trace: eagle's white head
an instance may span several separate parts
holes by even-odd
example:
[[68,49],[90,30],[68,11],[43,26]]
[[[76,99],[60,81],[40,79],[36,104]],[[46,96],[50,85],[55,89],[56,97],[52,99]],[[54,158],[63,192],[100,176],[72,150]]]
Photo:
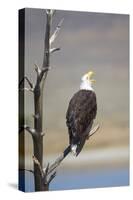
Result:
[[91,79],[94,74],[94,72],[93,71],[89,71],[89,72],[82,76],[80,87],[80,89],[91,90],[93,91],[92,84],[97,81],[93,80],[95,79]]

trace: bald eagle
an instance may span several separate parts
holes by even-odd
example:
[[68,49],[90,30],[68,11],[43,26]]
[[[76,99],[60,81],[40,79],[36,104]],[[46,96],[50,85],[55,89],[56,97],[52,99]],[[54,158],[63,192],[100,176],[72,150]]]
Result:
[[88,138],[88,134],[90,131],[92,127],[94,119],[95,119],[97,111],[97,108],[96,95],[93,88],[92,87],[92,83],[96,81],[92,79],[91,79],[94,73],[95,72],[90,71],[84,75],[81,80],[80,90],[76,93],[74,95],[70,101],[66,115],[66,123],[68,128],[69,138],[69,142],[71,147],[71,151],[76,157],[80,153],[84,145],[87,138]]

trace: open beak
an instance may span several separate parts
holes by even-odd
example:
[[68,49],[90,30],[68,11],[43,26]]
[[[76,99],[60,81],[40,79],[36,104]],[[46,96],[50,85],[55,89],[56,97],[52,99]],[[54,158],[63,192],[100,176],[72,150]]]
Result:
[[92,79],[89,81],[92,83],[96,83],[96,80]]
[[93,71],[89,71],[87,74],[88,78],[89,79],[91,83],[95,83],[96,81],[97,80],[91,79],[92,77],[95,73]]

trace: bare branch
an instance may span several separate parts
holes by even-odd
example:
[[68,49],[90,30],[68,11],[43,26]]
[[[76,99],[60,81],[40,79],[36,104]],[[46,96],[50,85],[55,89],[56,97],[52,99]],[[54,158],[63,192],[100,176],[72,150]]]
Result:
[[51,184],[50,183],[55,177],[57,173],[56,170],[50,177],[47,181],[47,184]]
[[37,158],[33,155],[32,157],[35,164],[37,165],[43,179],[44,175],[44,172],[42,168],[40,163]]
[[[71,151],[71,145],[69,145],[60,156],[56,159],[54,163],[49,166],[48,174],[49,174],[59,166],[60,164],[64,159]],[[90,137],[95,133],[96,133],[96,132],[100,127],[101,126],[97,125],[92,129],[94,130],[91,130],[88,134],[87,141],[89,138]]]
[[45,176],[48,174],[49,168],[49,163],[48,163],[46,168],[44,169],[43,169]]
[[50,12],[50,13],[53,18],[54,14],[55,16],[56,10],[51,9]]
[[52,13],[51,9],[46,9],[46,13],[47,15],[51,15]]
[[32,117],[36,119],[39,119],[39,114],[34,115],[33,113],[32,116]]
[[27,130],[33,137],[36,133],[35,129],[28,126],[28,125],[24,125],[20,127],[19,130],[19,135],[23,130]]
[[34,174],[34,171],[33,170],[25,169],[21,169],[20,167],[19,171],[25,171],[30,172]]
[[37,76],[39,76],[41,72],[41,70],[37,64],[34,64],[35,70],[37,74]]
[[37,79],[36,86],[40,86],[39,85],[45,73],[49,71],[47,70],[51,70],[50,69],[49,65],[47,68],[47,65],[44,69],[44,66],[41,70],[38,65],[34,64],[36,73],[37,73]]
[[45,67],[45,69],[42,69],[43,74],[44,73],[49,71],[50,69],[49,65],[48,67]]
[[48,190],[48,186],[46,181],[44,183],[42,179],[46,180],[45,177],[45,176],[42,165],[43,165],[43,134],[44,136],[43,127],[43,91],[45,83],[46,78],[48,73],[50,60],[50,44],[49,46],[50,36],[51,22],[52,16],[54,13],[54,12],[50,10],[46,10],[46,25],[44,39],[44,45],[43,60],[41,69],[36,65],[35,64],[35,69],[37,73],[37,77],[36,82],[34,89],[34,127],[39,137],[35,137],[37,138],[32,142],[34,143],[33,148],[34,154],[33,158],[34,164],[34,175],[35,187],[35,191],[46,190]]
[[50,14],[50,9],[46,9],[46,13],[47,15]]
[[45,132],[41,132],[41,136],[45,136]]
[[[55,178],[56,174],[56,171],[53,170],[57,170],[56,169],[71,151],[71,145],[69,145],[60,156],[56,159],[54,163],[50,165],[48,162],[46,169],[45,167],[43,170],[39,162],[35,157],[36,156],[33,156],[33,160],[38,167],[42,177],[43,182],[45,185],[49,185],[51,181]],[[87,139],[93,135],[100,127],[99,125],[96,125],[90,132],[88,135],[89,135]],[[50,176],[48,179],[49,174]]]
[[33,160],[36,165],[37,165],[41,175],[42,179],[44,185],[49,185],[49,184],[53,179],[56,175],[56,172],[52,173],[48,179],[49,167],[49,163],[48,163],[46,168],[44,169],[42,169],[41,165],[37,158],[34,156],[33,155]]
[[20,93],[21,91],[25,91],[32,92],[33,94],[34,90],[35,89],[29,88],[19,88]]
[[26,80],[30,87],[31,88],[33,88],[33,84],[31,82],[28,78],[27,76],[24,76],[20,82],[19,85],[19,89],[21,85],[24,81],[25,80]]
[[55,51],[59,51],[61,49],[59,48],[51,48],[50,51],[50,53],[54,53]]
[[51,15],[53,17],[56,11],[56,10],[51,9],[47,9],[46,12],[46,13]]
[[98,123],[90,132],[88,135],[87,140],[99,130],[100,126]]
[[54,163],[49,166],[48,174],[50,174],[53,170],[57,168],[64,159],[71,151],[71,146],[69,145],[60,156],[56,159]]
[[50,42],[49,40],[50,44],[50,47],[56,38],[60,30],[62,24],[64,20],[64,19],[63,17],[57,26],[54,32],[50,38]]
[[40,75],[40,77],[39,75],[37,82],[38,80],[38,85],[40,83],[45,73],[47,73],[49,71],[50,67],[44,67],[46,68],[42,68]]
[[46,13],[47,20],[46,25],[45,35],[44,44],[44,54],[42,68],[43,69],[47,67],[49,67],[49,50],[50,42],[49,44],[50,39],[50,35],[51,23],[51,17],[50,10],[48,10],[46,11],[47,15]]

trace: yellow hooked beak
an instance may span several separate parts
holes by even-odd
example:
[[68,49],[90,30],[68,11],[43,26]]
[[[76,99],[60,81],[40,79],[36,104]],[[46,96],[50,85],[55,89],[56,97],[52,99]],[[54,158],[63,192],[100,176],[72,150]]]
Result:
[[92,77],[95,73],[92,71],[90,71],[86,74],[88,79],[91,83],[95,83],[96,81],[97,80],[91,79]]

